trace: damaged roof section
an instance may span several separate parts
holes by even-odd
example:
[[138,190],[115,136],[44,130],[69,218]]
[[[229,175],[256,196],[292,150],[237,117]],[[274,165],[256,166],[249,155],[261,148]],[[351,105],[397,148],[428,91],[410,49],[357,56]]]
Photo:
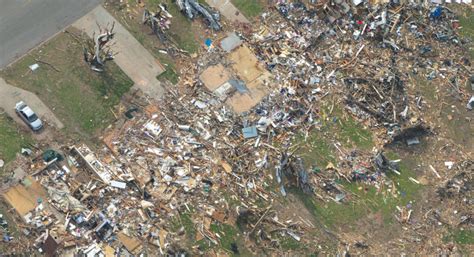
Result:
[[220,63],[207,66],[202,72],[199,77],[201,81],[206,87],[209,90],[215,94],[229,106],[235,112],[240,114],[248,111],[260,102],[271,90],[269,84],[272,78],[271,74],[264,68],[255,55],[245,44],[243,46],[239,37],[233,33],[221,41],[224,50],[228,50],[229,54],[224,54]]
[[21,217],[23,217],[33,210],[46,199],[47,194],[44,188],[36,180],[31,177],[27,177],[22,180],[20,184],[10,188],[8,191],[3,194],[3,196],[7,201],[15,210]]
[[[181,72],[182,83],[168,88],[162,100],[154,100],[135,94],[127,111],[117,115],[118,121],[103,131],[101,141],[89,146],[80,142],[65,145],[60,149],[65,158],[54,158],[57,154],[47,154],[45,159],[35,158],[29,163],[28,176],[5,193],[4,197],[24,220],[37,248],[55,254],[61,249],[71,249],[86,256],[108,255],[135,256],[147,253],[158,255],[181,255],[184,239],[193,242],[186,250],[192,255],[219,255],[221,251],[207,252],[199,247],[201,243],[210,247],[223,246],[224,239],[230,242],[224,253],[239,253],[235,237],[252,238],[251,250],[259,249],[280,254],[287,239],[314,245],[320,241],[307,231],[316,227],[311,221],[294,219],[294,209],[290,216],[279,211],[278,200],[286,204],[290,190],[299,189],[305,198],[344,207],[357,195],[345,184],[366,192],[369,188],[384,198],[380,200],[395,203],[406,194],[394,178],[404,174],[407,183],[421,184],[420,180],[403,173],[398,164],[402,160],[391,160],[384,153],[384,147],[389,143],[403,142],[411,147],[430,134],[424,118],[425,105],[421,97],[408,94],[410,76],[416,72],[438,82],[467,99],[455,80],[445,78],[456,77],[463,82],[470,74],[462,65],[462,43],[455,35],[446,41],[444,36],[427,37],[419,33],[433,34],[435,25],[424,26],[430,22],[452,30],[451,14],[441,12],[445,19],[435,21],[431,9],[412,3],[406,6],[395,3],[374,7],[360,1],[336,1],[332,4],[317,5],[294,2],[277,1],[272,10],[260,17],[257,29],[247,34],[231,33],[220,42],[221,48],[210,48]],[[352,138],[325,138],[344,125],[334,113],[338,112],[336,104],[343,104],[354,120],[376,130],[378,140],[365,149],[357,149],[351,143]],[[335,159],[324,163],[308,163],[297,151],[302,146]],[[408,227],[414,221],[411,206],[394,207],[397,225]],[[461,172],[471,166],[461,164],[461,156],[444,170],[429,167],[438,179],[454,170]],[[356,244],[341,233],[337,239],[343,252]],[[196,11],[191,9],[193,1],[178,1],[186,15],[195,17]],[[330,93],[335,100],[330,107],[322,103]],[[219,230],[223,226],[239,227],[240,232]],[[453,181],[439,195],[451,195]],[[328,144],[334,152],[315,145],[321,141]],[[428,53],[436,50],[444,58],[436,58]],[[325,124],[330,124],[328,133],[322,134]],[[426,37],[433,39],[431,46],[426,46]],[[330,232],[328,237],[332,243],[336,239]],[[442,59],[450,59],[448,66]]]

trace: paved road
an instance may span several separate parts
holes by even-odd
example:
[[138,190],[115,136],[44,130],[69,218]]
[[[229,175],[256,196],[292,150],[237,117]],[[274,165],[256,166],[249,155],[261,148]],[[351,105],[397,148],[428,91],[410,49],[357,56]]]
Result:
[[143,92],[156,99],[162,98],[164,90],[160,82],[155,78],[165,70],[161,65],[130,33],[111,15],[100,5],[92,11],[77,21],[72,26],[84,31],[91,37],[94,32],[98,33],[97,23],[104,27],[108,24],[115,22],[114,32],[115,33],[112,50],[118,53],[115,57],[114,61],[134,83],[134,87],[142,90]]
[[100,4],[101,0],[0,0],[0,69],[4,67],[36,46],[71,24],[78,19]]

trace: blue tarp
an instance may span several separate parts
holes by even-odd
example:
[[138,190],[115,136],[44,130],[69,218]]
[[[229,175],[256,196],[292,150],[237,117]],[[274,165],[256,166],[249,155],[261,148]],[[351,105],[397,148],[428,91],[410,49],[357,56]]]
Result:
[[245,139],[249,138],[253,138],[258,136],[258,134],[256,126],[252,126],[250,127],[246,127],[242,129],[242,132]]
[[248,89],[243,81],[239,80],[236,80],[232,79],[228,81],[237,91],[241,93],[245,93],[248,92]]
[[208,37],[205,41],[205,45],[208,47],[210,47],[212,44],[212,40],[209,38]]
[[434,19],[438,19],[441,16],[442,12],[442,7],[440,6],[435,7],[432,11],[431,10],[430,17]]

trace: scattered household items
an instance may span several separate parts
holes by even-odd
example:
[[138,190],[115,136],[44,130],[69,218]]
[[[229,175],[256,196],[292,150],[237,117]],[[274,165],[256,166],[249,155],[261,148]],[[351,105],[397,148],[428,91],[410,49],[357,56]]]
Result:
[[472,96],[469,100],[467,106],[468,109],[471,110],[474,108],[474,96]]
[[31,71],[34,71],[39,68],[39,64],[36,63],[28,66]]
[[[464,105],[467,96],[460,82],[472,76],[463,63],[463,43],[452,24],[456,17],[449,9],[436,5],[392,2],[373,5],[365,1],[332,1],[330,5],[312,1],[275,1],[274,8],[262,14],[253,31],[235,31],[218,40],[201,38],[209,50],[202,53],[180,73],[181,84],[172,86],[164,85],[166,91],[161,101],[134,95],[134,103],[123,107],[114,124],[104,129],[101,141],[88,145],[75,141],[54,150],[47,145],[39,155],[23,149],[28,156],[28,172],[19,183],[8,188],[3,195],[34,237],[34,245],[39,252],[53,255],[67,248],[86,256],[139,256],[143,254],[170,256],[211,255],[203,250],[219,245],[233,235],[217,229],[222,226],[238,226],[241,234],[263,248],[281,252],[285,242],[302,242],[308,235],[306,227],[318,227],[333,240],[340,240],[324,225],[297,218],[283,218],[276,204],[277,196],[289,202],[293,192],[301,193],[311,206],[317,198],[319,203],[350,207],[365,194],[382,197],[373,206],[396,202],[404,204],[384,209],[404,230],[422,216],[414,211],[414,202],[405,202],[406,191],[424,184],[428,178],[443,182],[435,197],[464,206],[463,213],[473,213],[465,202],[472,184],[473,162],[449,158],[427,165],[422,177],[403,168],[404,159],[391,156],[387,150],[398,147],[406,151],[417,149],[435,134],[423,113],[429,107],[421,96],[409,93],[411,81],[419,77],[441,85]],[[317,142],[347,125],[349,119],[377,134],[367,149],[358,149],[347,139],[335,138],[323,146],[335,150],[329,153],[321,151],[327,162],[307,162],[301,147]],[[85,53],[86,60],[94,70],[101,70],[110,53],[106,47],[113,37],[112,29],[102,31]],[[176,0],[180,10],[191,19],[202,14],[213,30],[221,30],[218,15],[196,0]],[[172,17],[164,4],[155,13],[145,9],[143,20],[158,36],[164,38]],[[362,251],[368,249],[370,242],[356,239],[342,245],[346,249],[351,245]],[[424,219],[444,224],[435,210],[424,210]],[[238,254],[241,250],[236,242],[229,242],[228,253]],[[183,251],[180,245],[184,237],[196,244]],[[451,223],[468,228],[470,217]],[[314,210],[332,216],[318,204]],[[419,239],[414,232],[407,240],[411,242]],[[466,107],[473,109],[473,96]],[[370,217],[384,223],[383,217]],[[3,241],[16,240],[6,236]]]
[[169,29],[170,27],[172,15],[167,11],[167,7],[163,4],[159,4],[156,12],[149,11],[148,9],[144,9],[143,16],[142,20],[143,24],[146,24],[150,26],[154,34],[159,38],[162,43],[165,43],[167,39],[165,31]]

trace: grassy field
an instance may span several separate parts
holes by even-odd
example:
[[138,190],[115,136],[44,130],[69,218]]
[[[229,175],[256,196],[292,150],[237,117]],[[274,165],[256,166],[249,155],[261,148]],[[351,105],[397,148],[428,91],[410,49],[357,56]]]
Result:
[[[104,73],[97,73],[89,69],[88,65],[82,60],[82,46],[70,34],[62,33],[38,49],[26,56],[10,67],[1,72],[0,75],[9,83],[37,94],[53,111],[64,124],[68,132],[88,137],[94,134],[97,130],[106,126],[114,119],[111,108],[119,103],[121,96],[130,89],[133,83],[120,69],[113,61],[108,62]],[[27,66],[38,62],[37,60],[49,63],[55,67],[58,71],[47,65],[40,63],[40,67],[32,73]]]
[[[9,117],[5,114],[0,114],[0,158],[7,163],[15,158],[16,154],[19,153],[22,147],[26,147],[33,142],[31,138],[22,133],[18,125]],[[2,170],[0,167],[0,174]]]
[[[7,243],[4,242],[0,243],[0,253],[4,254],[7,252],[6,251],[10,250],[11,244],[17,245],[19,242],[18,238],[19,238],[21,232],[19,228],[12,218],[10,213],[8,212],[8,208],[9,208],[4,202],[0,202],[0,214],[4,215],[3,216],[3,218],[8,224],[7,228],[6,230],[0,227],[0,231],[1,235],[7,234],[10,236],[14,237],[14,240]],[[8,256],[10,255],[5,255]]]
[[237,8],[248,18],[252,18],[257,16],[264,11],[264,7],[261,0],[231,0],[231,1],[234,5]]
[[194,53],[198,51],[199,46],[199,42],[197,42],[192,28],[191,30],[192,21],[182,14],[173,0],[145,0],[146,5],[150,10],[155,11],[160,3],[164,3],[167,5],[169,13],[173,16],[170,28],[167,32],[170,37],[177,43],[180,48],[189,52]]
[[474,230],[470,229],[465,229],[463,230],[457,229],[450,231],[450,233],[443,238],[443,241],[448,242],[455,242],[462,245],[474,244]]
[[[410,181],[409,177],[416,177],[416,174],[407,167],[407,164],[402,163],[400,169],[401,176],[393,173],[388,174],[388,178],[391,183],[392,188],[385,187],[379,190],[373,186],[369,186],[363,183],[349,183],[345,181],[339,181],[337,182],[351,194],[355,196],[351,201],[343,204],[333,202],[323,203],[314,199],[301,195],[301,193],[296,192],[304,202],[306,207],[314,213],[316,217],[322,218],[323,223],[330,227],[347,226],[355,229],[356,221],[365,217],[371,213],[380,213],[383,220],[384,224],[389,225],[394,224],[394,220],[393,215],[396,210],[396,206],[402,207],[416,200],[421,186]],[[393,159],[398,158],[394,153],[388,155]]]
[[469,51],[471,58],[474,58],[474,42],[473,44],[474,38],[474,12],[471,8],[467,8],[463,6],[457,5],[456,4],[454,9],[459,15],[459,20],[460,24],[462,27],[460,31],[461,36],[462,36],[470,40],[471,42],[469,47]]
[[[168,30],[168,34],[173,41],[177,43],[178,47],[191,53],[197,52],[199,45],[195,38],[195,35],[192,28],[192,22],[180,12],[176,3],[172,0],[143,0],[144,7],[153,12],[157,11],[161,3],[166,4],[169,13],[172,15],[170,29]],[[115,11],[112,12],[127,29],[127,30],[131,32],[139,42],[152,52],[156,53],[160,43],[159,39],[155,36],[149,27],[141,22],[143,8],[137,5],[136,1],[128,1],[128,3],[124,3],[117,5],[112,4]],[[123,15],[125,7],[131,15]]]
[[[336,232],[344,231],[349,232],[362,228],[360,224],[364,224],[374,217],[378,219],[378,226],[395,231],[398,224],[393,216],[398,213],[397,206],[404,207],[418,200],[423,187],[410,181],[410,177],[416,178],[417,174],[411,169],[417,161],[416,156],[410,159],[402,159],[400,166],[400,176],[390,172],[387,177],[388,182],[379,188],[363,183],[354,182],[350,183],[342,179],[334,181],[346,191],[346,200],[341,202],[330,201],[324,202],[312,196],[305,194],[296,188],[289,188],[290,192],[298,197],[321,227]],[[305,140],[305,135],[299,135],[294,142],[301,144],[297,152],[304,159],[306,168],[315,170],[324,169],[330,162],[337,166],[339,151],[335,145],[340,144],[347,152],[354,148],[359,151],[370,152],[374,146],[372,131],[368,129],[360,122],[356,120],[339,106],[337,102],[327,98],[326,104],[322,106],[320,114],[320,125],[308,134]],[[387,152],[386,156],[390,159],[398,159],[400,158],[395,152]],[[296,247],[293,242],[289,241],[289,248]],[[323,236],[318,232],[314,231],[316,237]]]
[[159,75],[158,74],[157,79],[161,81],[166,80],[174,84],[178,83],[179,79],[179,75],[177,74],[175,66],[173,62],[168,56],[161,54],[160,55],[160,60],[161,64],[165,67],[165,71]]
[[305,135],[299,135],[294,142],[301,144],[300,148],[298,152],[303,158],[306,164],[323,168],[330,163],[336,164],[337,161],[334,154],[337,150],[334,145],[337,141],[345,147],[350,148],[355,148],[363,150],[369,150],[374,146],[371,132],[365,128],[362,124],[358,122],[351,116],[343,112],[339,107],[325,105],[321,111],[321,125],[319,129],[315,129],[309,133],[305,140]]

